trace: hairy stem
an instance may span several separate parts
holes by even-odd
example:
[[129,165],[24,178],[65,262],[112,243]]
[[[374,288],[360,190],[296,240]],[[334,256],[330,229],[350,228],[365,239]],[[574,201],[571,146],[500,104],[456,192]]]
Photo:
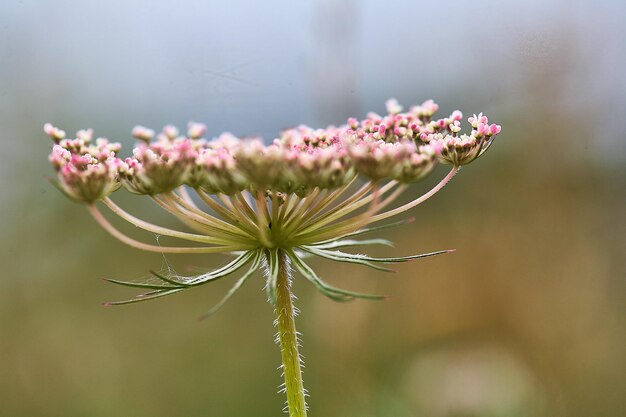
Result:
[[295,324],[295,312],[291,290],[291,271],[288,255],[283,251],[279,249],[279,270],[276,285],[277,289],[275,311],[278,330],[278,339],[281,350],[285,385],[289,413],[289,417],[307,417],[300,357],[298,350],[298,339]]

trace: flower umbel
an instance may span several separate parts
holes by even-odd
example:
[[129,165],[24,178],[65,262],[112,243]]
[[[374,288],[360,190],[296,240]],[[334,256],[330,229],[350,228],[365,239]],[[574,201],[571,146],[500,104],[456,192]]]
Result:
[[[207,126],[191,122],[185,135],[169,124],[158,134],[148,128],[137,125],[132,132],[138,143],[131,156],[123,160],[117,155],[122,146],[99,137],[93,144],[91,129],[78,132],[75,139],[65,139],[65,132],[49,124],[43,128],[55,143],[49,158],[57,173],[58,188],[74,200],[86,203],[94,218],[114,237],[138,249],[162,253],[224,253],[235,257],[221,268],[196,276],[165,275],[153,272],[154,278],[147,282],[108,281],[118,284],[147,290],[130,300],[113,302],[108,305],[135,303],[170,295],[212,282],[245,269],[228,293],[207,315],[212,314],[258,270],[266,266],[266,288],[270,302],[276,306],[290,416],[306,416],[299,365],[288,364],[289,355],[297,354],[297,348],[285,356],[295,338],[290,287],[292,267],[326,296],[337,301],[349,301],[357,298],[380,299],[385,297],[337,288],[323,281],[308,264],[308,257],[319,257],[334,261],[357,264],[384,271],[391,264],[449,252],[445,250],[411,256],[379,258],[347,252],[343,248],[373,245],[392,245],[388,240],[360,237],[369,233],[406,223],[402,221],[381,226],[373,224],[407,211],[435,194],[465,165],[480,157],[491,145],[501,128],[481,114],[469,118],[470,132],[461,134],[462,115],[458,110],[440,120],[432,118],[439,107],[431,100],[405,111],[395,100],[389,100],[385,117],[370,112],[364,120],[350,119],[343,126],[318,129],[302,126],[286,130],[269,145],[258,139],[240,139],[227,132],[211,140],[204,138]],[[147,222],[121,208],[109,196],[122,187],[133,193],[147,196],[186,226],[186,230],[175,230]],[[124,234],[112,225],[96,205],[98,201],[124,220],[146,231],[193,243],[180,246],[158,246],[142,242]],[[430,191],[406,204],[391,208],[394,202],[411,183],[420,180],[430,173],[439,162],[453,165],[448,174]]]

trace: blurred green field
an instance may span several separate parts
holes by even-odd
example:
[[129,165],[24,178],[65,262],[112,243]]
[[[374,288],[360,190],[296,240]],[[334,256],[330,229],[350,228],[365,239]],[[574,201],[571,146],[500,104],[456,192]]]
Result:
[[[157,83],[157,75],[142,83],[133,53],[146,59],[146,67],[162,65],[155,27],[131,30],[129,48],[120,50],[121,69],[107,69],[105,60],[89,70],[45,21],[47,14],[63,15],[49,5],[6,2],[0,34],[0,123],[4,129],[0,211],[0,398],[0,416],[277,416],[284,398],[277,394],[280,355],[274,342],[273,313],[265,298],[261,276],[251,281],[218,314],[203,323],[195,320],[228,290],[231,280],[155,302],[105,309],[100,302],[123,298],[134,293],[102,282],[101,277],[132,279],[146,275],[149,269],[211,267],[223,263],[222,256],[169,256],[141,253],[114,240],[97,226],[84,208],[65,199],[45,179],[53,174],[46,161],[49,146],[39,128],[51,117],[70,132],[92,122],[100,134],[127,138],[130,123],[168,123],[168,111],[175,120],[209,117],[210,135],[229,129],[240,135],[274,130],[299,123],[341,123],[347,114],[360,116],[370,109],[382,111],[382,100],[394,94],[406,104],[434,97],[444,112],[459,107],[465,114],[483,110],[504,128],[492,150],[464,170],[438,195],[413,211],[415,223],[384,234],[397,243],[393,253],[408,254],[455,247],[456,253],[399,265],[397,275],[385,275],[354,266],[314,262],[321,275],[344,288],[390,294],[391,301],[334,304],[298,277],[295,286],[306,368],[304,374],[312,417],[570,417],[621,416],[626,408],[626,267],[625,183],[623,112],[626,108],[624,72],[617,69],[626,59],[599,50],[610,47],[624,30],[611,25],[626,13],[622,5],[608,2],[593,15],[607,20],[604,31],[589,33],[578,27],[576,10],[569,10],[552,26],[531,27],[501,39],[490,29],[471,36],[497,49],[478,51],[464,78],[446,73],[439,57],[417,82],[405,67],[395,77],[363,67],[348,68],[357,82],[341,86],[341,67],[314,67],[311,74],[291,68],[268,75],[270,64],[242,76],[250,85],[210,79],[210,102],[192,89],[200,80],[192,69],[212,64],[206,57]],[[345,36],[320,23],[330,16],[350,14],[338,6],[312,2],[306,9],[316,11],[311,26],[280,49],[291,60],[333,59],[333,47],[310,28],[319,23],[327,36]],[[250,36],[232,39],[198,27],[197,34],[210,40],[203,56],[213,56],[223,68],[243,62],[218,47],[222,42],[242,53],[258,46]],[[469,21],[501,13],[513,27],[524,26],[516,2],[462,12]],[[107,24],[84,33],[91,58],[100,56],[98,45],[121,47],[125,36],[100,37]],[[151,218],[168,221],[151,203],[122,192],[119,200],[134,211],[143,210]],[[249,13],[243,5],[202,6],[192,3],[195,13]],[[146,16],[160,21],[171,9],[157,2],[153,9],[144,4]],[[446,173],[441,167],[425,181],[411,187],[416,195]],[[302,16],[287,6],[264,25]],[[562,1],[550,6],[531,3],[531,12],[553,16]],[[392,41],[396,25],[385,21],[379,34],[380,42]],[[358,30],[352,41],[358,54],[369,55],[368,45]],[[127,91],[118,85],[108,96],[106,83],[115,77],[137,88]],[[183,60],[194,57],[185,34],[178,33]],[[409,39],[425,35],[416,28],[406,28]],[[23,24],[39,31],[27,36],[17,29]],[[301,55],[289,52],[295,44],[308,49]],[[179,94],[190,98],[181,111]],[[264,43],[257,47],[270,54],[272,46]],[[383,6],[369,1],[364,10]],[[462,36],[464,28],[454,27],[454,35]],[[54,65],[56,53],[67,59]],[[164,89],[162,102],[153,90]],[[384,247],[372,254],[392,254]],[[223,128],[221,117],[235,125]],[[63,71],[83,76],[75,80]],[[147,52],[140,45],[157,45]],[[468,49],[467,43],[450,48]]]

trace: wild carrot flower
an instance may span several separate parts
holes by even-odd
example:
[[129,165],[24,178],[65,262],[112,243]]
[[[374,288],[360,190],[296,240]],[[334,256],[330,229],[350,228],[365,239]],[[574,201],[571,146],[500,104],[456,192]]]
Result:
[[[168,275],[151,272],[155,276],[147,282],[107,281],[147,290],[130,300],[106,303],[112,305],[141,302],[185,291],[234,274],[247,267],[221,301],[205,315],[212,314],[260,269],[265,269],[265,285],[270,302],[275,306],[289,412],[291,416],[306,416],[291,289],[292,267],[327,297],[337,301],[349,301],[357,298],[380,299],[385,297],[335,287],[325,282],[308,263],[310,257],[357,264],[388,272],[390,264],[446,253],[441,251],[408,256],[379,258],[345,251],[344,248],[392,243],[382,239],[360,239],[362,235],[401,224],[406,220],[381,226],[374,224],[405,212],[434,195],[465,165],[475,160],[488,149],[501,129],[481,114],[469,117],[470,132],[461,134],[462,114],[457,110],[447,117],[434,119],[438,106],[431,99],[404,112],[396,100],[389,100],[385,117],[370,112],[364,120],[349,119],[345,125],[318,129],[302,126],[286,130],[269,145],[258,139],[240,139],[227,132],[213,139],[204,139],[208,127],[200,123],[190,122],[186,134],[167,124],[160,133],[142,126],[134,127],[132,134],[139,141],[129,157],[122,159],[118,156],[121,146],[101,137],[93,141],[93,130],[80,130],[74,139],[65,139],[65,132],[49,124],[43,128],[55,143],[49,158],[56,171],[58,188],[73,200],[84,202],[97,222],[114,237],[138,249],[162,253],[222,253],[235,257],[221,268],[195,276]],[[186,230],[177,230],[156,225],[128,212],[114,202],[109,195],[121,187],[135,194],[145,195],[186,226]],[[99,201],[120,218],[146,231],[193,243],[181,246],[152,245],[123,234],[103,215],[97,205]],[[439,162],[453,165],[448,174],[427,193],[405,204],[391,208],[394,202],[410,184],[427,176]]]

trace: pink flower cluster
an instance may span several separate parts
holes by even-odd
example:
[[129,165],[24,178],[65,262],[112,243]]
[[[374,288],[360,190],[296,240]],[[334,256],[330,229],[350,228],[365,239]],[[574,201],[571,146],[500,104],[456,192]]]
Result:
[[[120,172],[125,187],[133,193],[153,195],[173,190],[186,182],[189,172],[205,145],[205,141],[196,141],[198,126],[190,123],[189,130],[187,136],[179,136],[176,128],[170,125],[166,126],[160,134],[153,141],[154,131],[140,126],[133,128],[133,134],[140,141],[133,151],[133,157],[125,159],[124,171]],[[202,134],[207,127],[202,125]]]
[[43,129],[56,142],[49,158],[58,173],[60,187],[74,199],[90,202],[103,198],[123,185],[131,192],[151,195],[169,192],[184,184],[209,193],[234,194],[245,189],[297,194],[302,197],[315,188],[335,189],[347,183],[359,174],[376,181],[388,179],[404,182],[414,182],[428,174],[439,161],[459,166],[475,160],[489,147],[500,130],[500,125],[490,124],[482,114],[468,118],[472,128],[471,133],[459,135],[462,115],[458,110],[445,118],[433,120],[438,105],[430,100],[405,112],[396,100],[389,100],[385,117],[370,112],[364,120],[349,119],[346,125],[321,129],[300,126],[285,131],[268,146],[259,139],[240,139],[227,132],[212,140],[204,139],[206,125],[190,122],[186,135],[181,135],[174,126],[168,125],[158,134],[149,128],[138,126],[133,129],[133,136],[139,140],[132,157],[121,160],[116,156],[121,146],[101,138],[92,145],[92,130],[79,131],[76,139],[65,139],[65,132],[47,123]]
[[421,134],[420,139],[426,143],[437,145],[440,152],[440,157],[442,162],[458,166],[467,164],[473,161],[485,152],[491,145],[496,136],[501,130],[501,126],[494,124],[489,124],[487,117],[481,113],[468,118],[468,120],[472,127],[470,134],[464,134],[458,135],[461,129],[459,120],[455,120],[451,123],[443,127],[437,132],[429,133],[425,132]]
[[82,130],[78,132],[75,139],[65,139],[65,132],[47,123],[43,128],[56,143],[53,148],[48,158],[57,172],[59,188],[69,197],[77,201],[92,202],[102,198],[119,188],[120,184],[118,180],[119,172],[123,167],[123,162],[115,156],[122,146],[118,143],[112,143],[104,138],[98,138],[94,144],[91,143],[93,134],[92,130]]

